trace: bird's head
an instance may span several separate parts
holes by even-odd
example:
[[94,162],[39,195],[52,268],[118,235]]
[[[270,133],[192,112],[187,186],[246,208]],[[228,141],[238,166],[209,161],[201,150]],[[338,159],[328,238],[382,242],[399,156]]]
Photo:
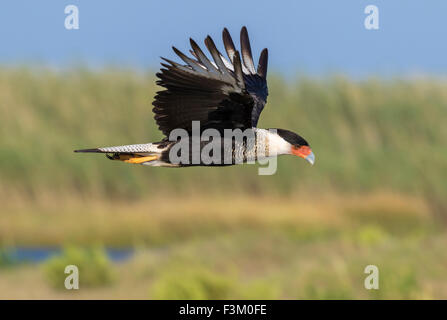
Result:
[[296,133],[287,130],[281,129],[276,129],[278,135],[290,144],[289,154],[295,155],[303,158],[313,165],[315,161],[315,157],[307,141]]

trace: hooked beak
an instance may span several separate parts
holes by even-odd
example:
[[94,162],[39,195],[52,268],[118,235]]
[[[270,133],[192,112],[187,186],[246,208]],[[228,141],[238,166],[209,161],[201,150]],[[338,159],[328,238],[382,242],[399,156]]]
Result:
[[292,154],[293,154],[300,157],[305,159],[307,161],[312,165],[314,164],[315,160],[315,156],[310,147],[308,146],[292,146]]

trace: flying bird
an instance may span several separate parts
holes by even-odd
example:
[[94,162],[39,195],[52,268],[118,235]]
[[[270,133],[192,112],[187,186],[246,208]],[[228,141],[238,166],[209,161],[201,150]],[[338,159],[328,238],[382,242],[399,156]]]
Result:
[[[283,129],[257,129],[258,120],[267,100],[268,92],[266,76],[267,76],[268,52],[266,48],[261,51],[257,69],[254,64],[247,29],[243,27],[240,34],[241,51],[237,51],[227,28],[223,30],[223,42],[228,59],[221,54],[210,36],[205,39],[205,45],[213,60],[208,58],[194,40],[190,39],[191,49],[191,56],[186,55],[173,46],[174,51],[183,62],[182,64],[163,58],[162,67],[156,75],[158,79],[157,84],[165,89],[156,93],[153,103],[154,118],[160,130],[166,137],[160,142],[76,150],[74,152],[84,152],[105,153],[109,159],[152,166],[183,167],[196,165],[207,166],[233,165],[286,154],[298,156],[313,164],[315,157],[307,141],[299,135],[291,131]],[[245,134],[241,140],[228,134],[237,130]],[[208,139],[194,139],[197,134],[202,135],[207,132],[212,133]],[[187,135],[170,137],[176,129]],[[212,160],[204,159],[203,154],[206,149]]]

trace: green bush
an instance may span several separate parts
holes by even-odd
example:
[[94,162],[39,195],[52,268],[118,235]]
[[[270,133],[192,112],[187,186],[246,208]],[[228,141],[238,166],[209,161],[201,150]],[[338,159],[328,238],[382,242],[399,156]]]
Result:
[[281,299],[281,293],[280,286],[278,283],[264,280],[255,280],[245,285],[241,285],[239,289],[236,297],[233,298],[237,299],[250,300],[257,299],[270,300]]
[[0,268],[9,267],[18,263],[14,258],[9,250],[0,248]]
[[51,258],[44,264],[43,269],[47,280],[52,287],[60,289],[63,289],[65,280],[68,275],[64,273],[66,266],[71,265],[77,266],[79,271],[79,287],[95,287],[107,285],[112,283],[114,279],[111,263],[103,249],[97,247],[93,248],[81,248],[70,246],[64,249],[62,255]]
[[357,243],[364,246],[372,246],[386,242],[388,238],[387,232],[377,225],[367,225],[363,227],[358,228],[360,229],[355,233],[354,239],[355,238],[356,243]]
[[220,273],[201,266],[191,266],[181,267],[177,266],[163,271],[153,285],[151,289],[151,297],[155,299],[194,300],[225,299],[278,299],[280,296],[280,288],[278,283],[274,283],[264,280],[254,280],[246,282],[242,282],[234,275],[230,273]]
[[418,280],[419,277],[417,272],[413,266],[409,265],[401,266],[397,265],[392,268],[387,268],[380,273],[380,278],[379,283],[380,287],[379,290],[371,290],[369,293],[370,297],[374,299],[423,299],[426,292],[421,286]]
[[316,268],[316,269],[301,275],[302,279],[294,284],[297,290],[293,296],[294,298],[315,300],[352,299],[355,297],[354,288],[351,278],[344,265],[341,265],[337,268],[334,264],[330,265],[326,264],[324,268]]
[[235,290],[236,284],[233,278],[226,275],[220,274],[204,268],[200,267],[195,268],[189,267],[185,269],[173,269],[163,272],[158,280],[154,284],[152,288],[152,295],[154,299],[195,300],[220,299],[226,299],[230,298],[230,294]]

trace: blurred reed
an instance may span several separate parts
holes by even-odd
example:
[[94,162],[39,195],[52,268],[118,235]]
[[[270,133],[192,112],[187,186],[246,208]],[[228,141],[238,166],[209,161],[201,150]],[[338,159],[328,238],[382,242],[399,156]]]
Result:
[[257,176],[257,166],[248,165],[222,168],[196,168],[180,169],[150,168],[109,161],[98,155],[73,154],[73,149],[157,141],[162,138],[152,117],[151,102],[157,88],[152,72],[140,73],[129,70],[108,69],[99,71],[90,71],[82,68],[65,71],[25,68],[0,68],[0,197],[9,198],[14,192],[32,199],[41,195],[66,193],[74,196],[116,199],[141,199],[165,193],[202,194],[292,195],[303,192],[352,192],[391,191],[428,198],[436,211],[444,211],[447,192],[447,128],[444,123],[447,116],[447,83],[440,79],[370,79],[355,81],[339,76],[317,79],[302,77],[289,81],[274,73],[269,79],[269,93],[268,104],[262,115],[259,126],[287,128],[298,132],[309,141],[317,157],[316,165],[312,168],[304,161],[291,157],[280,157],[277,172],[274,176]]

